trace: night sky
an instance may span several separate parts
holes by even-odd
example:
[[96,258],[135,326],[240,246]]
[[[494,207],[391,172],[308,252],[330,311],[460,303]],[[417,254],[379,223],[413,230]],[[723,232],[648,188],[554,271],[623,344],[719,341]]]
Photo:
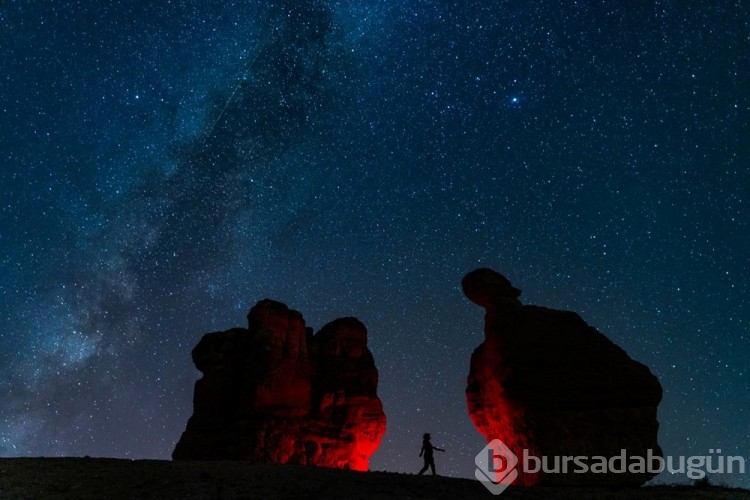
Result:
[[[0,455],[168,458],[192,411],[192,385],[199,376],[189,353],[204,333],[246,325],[245,314],[259,300],[269,296],[299,310],[315,330],[337,317],[355,315],[365,323],[380,375],[380,391],[389,429],[370,468],[415,473],[423,431],[448,452],[436,456],[439,473],[473,478],[474,456],[486,444],[468,419],[464,396],[470,354],[483,338],[483,310],[463,297],[459,281],[472,268],[494,267],[523,291],[522,302],[574,311],[654,371],[666,391],[659,410],[660,440],[666,455],[707,455],[710,448],[750,458],[750,154],[750,4],[740,1],[281,0],[261,2],[7,1],[0,7]],[[711,479],[750,487],[750,475]]]

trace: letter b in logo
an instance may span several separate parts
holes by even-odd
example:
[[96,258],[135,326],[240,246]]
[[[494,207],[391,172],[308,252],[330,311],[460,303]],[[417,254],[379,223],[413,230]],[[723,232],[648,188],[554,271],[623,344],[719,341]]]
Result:
[[517,456],[499,439],[495,439],[488,444],[475,458],[475,463],[478,467],[475,472],[475,476],[493,495],[498,495],[504,491],[518,476],[517,466],[518,462]]

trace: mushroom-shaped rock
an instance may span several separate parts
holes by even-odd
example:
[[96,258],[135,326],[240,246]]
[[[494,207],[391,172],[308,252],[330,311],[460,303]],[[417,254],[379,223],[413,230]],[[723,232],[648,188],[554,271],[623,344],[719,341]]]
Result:
[[662,453],[657,441],[657,408],[662,396],[662,388],[658,380],[645,365],[633,360],[620,348],[574,313],[521,304],[517,299],[520,294],[501,274],[484,269],[471,272],[462,282],[467,298],[486,308],[484,332],[485,339],[472,354],[466,392],[469,414],[477,429],[490,441],[500,439],[518,456],[546,457],[547,470],[554,469],[556,459],[560,467],[556,473],[519,471],[518,485],[640,485],[655,475],[648,467],[628,469],[623,472],[574,472],[578,467],[570,463],[563,472],[560,457],[620,457],[623,449],[628,457],[660,457]]

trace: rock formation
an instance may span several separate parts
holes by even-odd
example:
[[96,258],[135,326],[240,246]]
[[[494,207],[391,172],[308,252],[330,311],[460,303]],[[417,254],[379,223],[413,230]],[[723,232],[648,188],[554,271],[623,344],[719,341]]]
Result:
[[257,303],[248,314],[248,327],[206,334],[192,352],[193,361],[204,376],[195,383],[194,412],[172,455],[175,460],[242,460],[313,465],[367,471],[369,458],[377,448],[385,431],[386,420],[377,393],[378,374],[373,357],[367,346],[367,330],[357,318],[338,319],[326,325],[315,335],[306,327],[302,315],[281,303],[266,299]]
[[[554,456],[617,457],[624,448],[628,457],[663,456],[657,441],[658,423],[655,415],[663,393],[660,383],[645,365],[633,360],[620,348],[574,313],[521,304],[518,298],[521,293],[503,276],[489,269],[479,269],[468,274],[462,281],[463,292],[472,301],[485,308],[485,341],[473,352],[466,392],[468,409],[472,420],[479,431],[487,440],[500,439],[521,459],[524,448],[530,456],[547,457],[547,470],[555,467]],[[578,467],[572,462],[567,464],[568,473],[525,473],[520,469],[516,485],[641,485],[656,474],[637,469],[622,473],[573,473]],[[615,460],[616,468],[620,469],[620,460]]]

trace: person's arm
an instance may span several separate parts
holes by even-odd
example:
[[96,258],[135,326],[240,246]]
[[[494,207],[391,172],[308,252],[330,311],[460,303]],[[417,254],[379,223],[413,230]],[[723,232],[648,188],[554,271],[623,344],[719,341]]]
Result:
[[439,448],[433,446],[433,449],[439,451],[443,452],[446,450]]
[[424,445],[423,445],[420,452],[419,457],[422,457],[423,453],[424,453],[425,449]]

